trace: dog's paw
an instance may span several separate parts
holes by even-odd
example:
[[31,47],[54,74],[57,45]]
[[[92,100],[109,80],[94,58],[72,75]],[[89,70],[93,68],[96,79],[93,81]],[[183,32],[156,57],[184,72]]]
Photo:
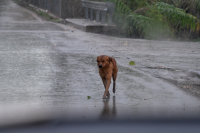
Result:
[[107,99],[107,97],[105,96],[103,96],[102,99]]

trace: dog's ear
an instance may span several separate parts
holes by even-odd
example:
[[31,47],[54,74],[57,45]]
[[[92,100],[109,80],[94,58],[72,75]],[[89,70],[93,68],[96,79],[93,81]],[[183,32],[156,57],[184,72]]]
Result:
[[109,61],[112,62],[113,60],[113,58],[111,57],[109,57]]
[[100,56],[97,56],[97,60],[95,61],[98,61],[99,57]]

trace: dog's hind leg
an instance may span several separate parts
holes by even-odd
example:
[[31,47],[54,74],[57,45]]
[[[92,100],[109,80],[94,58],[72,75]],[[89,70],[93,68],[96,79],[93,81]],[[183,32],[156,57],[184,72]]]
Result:
[[114,80],[113,81],[113,93],[115,93],[115,86],[116,84]]
[[113,74],[113,93],[115,93],[116,89],[115,91],[116,81],[115,83],[117,76],[117,74]]

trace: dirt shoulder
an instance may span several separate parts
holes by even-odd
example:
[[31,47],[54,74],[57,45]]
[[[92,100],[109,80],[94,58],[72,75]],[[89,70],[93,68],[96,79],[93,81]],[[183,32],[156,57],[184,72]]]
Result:
[[150,74],[158,78],[160,78],[164,80],[166,80],[181,88],[185,91],[195,96],[200,98],[200,75],[198,73],[186,71],[187,70],[177,70],[168,68],[150,67],[144,67],[142,68],[137,68],[140,70]]

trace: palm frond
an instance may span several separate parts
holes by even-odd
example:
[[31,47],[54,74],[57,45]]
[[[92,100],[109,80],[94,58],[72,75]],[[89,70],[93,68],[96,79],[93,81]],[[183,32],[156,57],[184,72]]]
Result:
[[108,0],[115,3],[115,8],[116,8],[118,13],[123,14],[128,14],[132,12],[134,12],[125,4],[124,3],[122,0]]
[[157,9],[160,10],[161,13],[167,17],[167,21],[171,21],[169,22],[177,24],[179,23],[181,27],[186,27],[192,29],[194,32],[196,29],[196,24],[198,21],[198,19],[194,16],[190,14],[185,12],[185,10],[181,9],[163,2],[156,2],[155,4]]
[[[145,16],[136,14],[131,14],[126,17],[126,23],[123,28],[124,29],[129,32],[127,33],[130,34],[135,32],[139,32],[144,38],[149,39],[161,39],[169,37],[171,32],[168,31],[170,31],[168,25],[167,25],[160,20]],[[134,29],[136,31],[130,31]]]

